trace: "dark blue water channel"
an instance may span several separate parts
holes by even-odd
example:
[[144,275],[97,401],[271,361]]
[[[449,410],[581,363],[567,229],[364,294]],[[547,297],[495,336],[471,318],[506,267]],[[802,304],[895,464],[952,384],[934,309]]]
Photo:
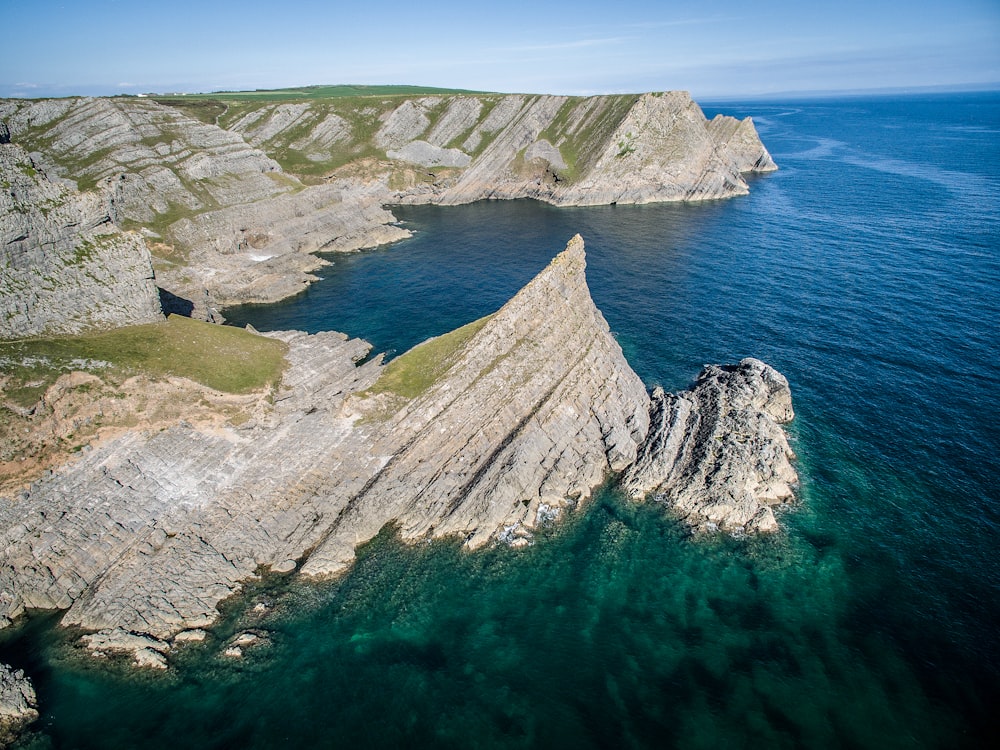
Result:
[[[169,676],[134,676],[76,661],[50,624],[39,622],[0,649],[0,657],[30,669],[39,691],[43,718],[32,741],[68,748],[182,747],[681,747],[980,747],[1000,745],[1000,491],[1000,408],[1000,95],[953,96],[717,105],[718,112],[753,116],[781,171],[752,181],[749,197],[703,204],[559,209],[531,202],[483,203],[454,208],[400,207],[393,211],[415,236],[390,248],[333,258],[323,281],[287,304],[227,310],[230,321],[263,329],[342,330],[392,354],[496,310],[578,232],[586,238],[591,290],[636,371],[649,385],[684,388],[704,363],[759,356],[789,377],[798,415],[791,428],[802,480],[799,506],[781,517],[786,531],[773,538],[692,540],[656,507],[630,505],[610,490],[526,550],[493,549],[470,554],[451,541],[406,548],[388,530],[360,551],[358,564],[345,579],[317,587],[267,580],[229,608],[209,643],[187,649]],[[219,643],[247,624],[271,631],[271,645],[236,664],[218,657]],[[247,609],[262,599],[273,606],[261,620]]]

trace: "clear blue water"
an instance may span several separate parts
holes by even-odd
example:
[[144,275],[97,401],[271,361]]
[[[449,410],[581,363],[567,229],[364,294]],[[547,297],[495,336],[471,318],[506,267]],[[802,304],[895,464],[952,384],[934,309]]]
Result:
[[[169,676],[139,676],[77,660],[50,621],[35,621],[0,646],[0,658],[27,667],[35,679],[44,716],[30,742],[66,748],[472,747],[778,747],[939,748],[1000,746],[1000,498],[997,475],[1000,464],[1000,94],[717,105],[705,113],[752,114],[781,171],[752,180],[750,197],[698,205],[558,209],[530,202],[394,209],[415,237],[389,248],[334,259],[324,281],[289,303],[226,311],[232,322],[268,329],[342,330],[393,353],[497,309],[579,231],[587,241],[590,289],[634,367],[647,383],[684,388],[703,364],[757,356],[776,366],[791,382],[798,417],[791,427],[802,482],[799,507],[781,517],[786,530],[774,539],[693,541],[657,508],[624,503],[611,488],[528,550],[467,553],[451,542],[407,548],[388,529],[360,552],[358,565],[343,580],[317,587],[267,580],[229,607],[208,644],[188,648]],[[236,665],[216,656],[225,637],[250,624],[271,632],[270,644]],[[274,606],[262,619],[247,610],[260,599]]]

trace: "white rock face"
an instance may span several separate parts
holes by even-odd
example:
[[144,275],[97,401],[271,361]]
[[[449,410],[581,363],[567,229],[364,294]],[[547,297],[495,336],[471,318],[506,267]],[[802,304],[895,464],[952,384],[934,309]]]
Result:
[[111,222],[109,202],[103,195],[95,193],[80,194],[64,184],[50,181],[18,144],[0,144],[0,200],[0,339],[74,333],[163,320],[150,254],[141,235],[121,231]]
[[95,651],[124,650],[154,668],[174,635],[206,628],[218,618],[218,603],[236,592],[262,568],[317,576],[339,574],[353,562],[355,548],[392,521],[407,541],[454,535],[476,548],[494,539],[515,546],[529,543],[534,529],[584,501],[611,472],[624,472],[624,487],[635,496],[664,495],[694,525],[711,522],[731,531],[773,529],[770,503],[786,499],[793,476],[787,442],[776,421],[792,417],[787,382],[763,363],[747,359],[735,368],[710,368],[690,393],[649,397],[589,296],[583,241],[578,236],[541,273],[498,312],[461,337],[451,334],[401,357],[401,364],[437,349],[436,376],[417,393],[403,396],[375,385],[388,371],[377,357],[358,366],[371,347],[339,334],[274,333],[289,344],[288,369],[272,411],[238,428],[178,426],[154,433],[128,432],[97,447],[39,481],[16,498],[0,499],[0,626],[31,608],[68,610],[62,623],[100,632],[86,637]]
[[458,149],[447,149],[439,147],[425,141],[418,140],[408,143],[397,151],[391,150],[386,152],[389,158],[408,162],[428,167],[467,167],[471,160],[470,156]]
[[652,428],[636,462],[623,474],[621,487],[636,500],[650,495],[670,506],[692,526],[705,530],[719,530],[737,534],[778,529],[772,507],[792,500],[797,475],[790,462],[795,457],[780,425],[793,419],[790,390],[786,378],[761,361],[749,357],[733,367],[706,366],[691,390],[674,395],[655,390],[652,400]]

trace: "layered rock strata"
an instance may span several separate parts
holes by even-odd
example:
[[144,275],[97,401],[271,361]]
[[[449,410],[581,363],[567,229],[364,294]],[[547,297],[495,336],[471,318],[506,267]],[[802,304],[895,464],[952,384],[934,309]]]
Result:
[[97,192],[111,207],[111,218],[121,226],[142,229],[158,258],[157,278],[160,286],[192,306],[197,317],[210,318],[209,308],[245,301],[268,302],[296,294],[317,277],[311,273],[324,263],[310,253],[322,250],[354,250],[391,242],[409,236],[381,206],[387,192],[384,184],[339,183],[307,186],[236,133],[191,118],[179,111],[147,99],[78,99],[0,102],[0,114],[15,141],[24,144],[44,171]]
[[[585,498],[611,471],[620,471],[633,462],[648,428],[648,398],[643,384],[630,368],[586,288],[584,243],[578,235],[556,259],[494,316],[455,355],[454,363],[424,392],[402,406],[373,430],[372,451],[386,461],[310,554],[303,570],[311,574],[337,573],[352,561],[360,528],[362,539],[374,536],[387,519],[397,519],[401,536],[407,540],[446,535],[460,536],[470,548],[480,547],[499,532],[522,538],[542,520],[557,516],[563,508]],[[391,391],[351,405],[364,415],[390,409],[395,396]]]
[[634,499],[650,496],[669,505],[693,527],[737,533],[777,530],[773,507],[791,500],[797,476],[790,462],[795,457],[780,426],[794,417],[788,380],[760,360],[749,358],[732,367],[706,366],[690,390],[674,394],[655,389],[651,401],[651,428],[637,461],[622,474],[621,488]]
[[368,97],[288,102],[253,101],[222,105],[214,123],[186,115],[197,102],[174,99],[171,106],[140,98],[0,101],[0,118],[7,137],[25,145],[40,169],[104,193],[113,220],[126,228],[141,228],[155,253],[159,285],[188,304],[195,316],[211,319],[212,309],[239,302],[270,302],[301,292],[324,262],[311,253],[347,251],[389,243],[410,235],[381,206],[393,203],[461,204],[483,199],[532,198],[563,206],[727,198],[748,192],[744,174],[776,169],[749,118],[741,121],[720,115],[710,122],[686,92],[586,97],[508,95],[464,95],[415,97]]
[[25,151],[14,143],[0,144],[0,268],[0,339],[75,333],[162,320],[162,314],[149,251],[141,236],[122,231],[112,222],[109,203],[96,193],[78,193],[66,184],[49,179]]
[[[703,457],[685,464],[683,498],[701,497],[707,514],[725,528],[768,529],[755,512],[736,507],[730,522],[719,515],[735,464],[788,460],[787,442],[768,414],[790,405],[779,375],[755,361],[719,373],[694,390],[698,420],[665,419],[664,394],[648,397],[586,289],[584,244],[578,237],[497,314],[421,345],[384,367],[379,358],[366,359],[368,344],[336,334],[275,333],[289,344],[289,368],[272,408],[239,427],[178,425],[151,433],[132,431],[95,447],[17,496],[0,502],[0,620],[5,625],[27,609],[67,609],[63,622],[98,632],[89,645],[98,650],[132,649],[143,665],[160,666],[172,638],[182,640],[216,621],[218,604],[263,570],[333,575],[351,565],[356,547],[391,522],[407,540],[457,536],[474,548],[494,539],[517,545],[528,543],[534,529],[585,499],[611,473],[624,471],[629,482],[643,481],[653,492],[668,493],[662,468],[680,465],[667,451],[678,443]],[[780,489],[764,470],[753,469],[761,479],[747,489],[766,507]],[[726,432],[746,450],[734,459],[707,449]],[[748,411],[746,418],[711,417],[737,406]],[[694,522],[696,509],[676,503]]]
[[[748,193],[742,173],[771,171],[776,167],[760,141],[749,117],[742,121],[720,116],[710,123],[685,91],[641,95],[620,115],[614,111],[621,103],[610,97],[594,97],[577,102],[559,97],[541,97],[524,105],[453,184],[433,195],[432,201],[452,205],[488,198],[532,198],[559,205],[637,204],[655,202],[719,199]],[[567,162],[574,155],[572,170]]]

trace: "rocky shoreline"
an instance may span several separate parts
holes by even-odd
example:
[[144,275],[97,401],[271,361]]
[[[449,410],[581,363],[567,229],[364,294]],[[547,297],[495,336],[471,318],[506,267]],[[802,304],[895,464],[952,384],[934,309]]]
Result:
[[[357,546],[393,523],[406,541],[456,536],[472,549],[488,544],[529,545],[536,531],[584,502],[611,475],[633,500],[656,499],[695,529],[741,534],[776,530],[773,506],[792,501],[793,455],[780,425],[793,417],[788,383],[757,359],[705,370],[691,389],[677,394],[646,393],[589,295],[583,241],[578,235],[536,278],[493,315],[421,345],[385,365],[366,342],[335,333],[268,333],[288,345],[287,368],[277,393],[240,396],[224,410],[195,383],[170,384],[157,398],[200,393],[198,408],[174,410],[172,419],[108,432],[0,504],[0,628],[10,627],[29,610],[65,610],[60,623],[89,631],[80,640],[94,655],[125,654],[137,667],[166,669],[172,647],[203,639],[219,615],[218,605],[261,575],[335,576],[351,567]],[[217,322],[225,304],[276,301],[303,291],[326,261],[317,255],[388,244],[410,235],[384,206],[399,203],[459,204],[484,199],[531,198],[561,205],[709,200],[746,194],[744,174],[776,169],[749,118],[706,117],[684,91],[616,97],[464,95],[348,102],[264,103],[203,123],[176,107],[136,98],[0,101],[0,339],[71,334],[163,320],[161,310]],[[33,688],[25,674],[0,665],[0,744],[37,717]],[[228,658],[266,642],[266,634],[247,631],[226,645]],[[97,382],[78,372],[50,387],[48,398]]]
[[[88,201],[88,212],[132,233],[123,236],[152,253],[157,283],[175,311],[212,321],[224,306],[249,302],[274,302],[302,292],[326,262],[315,254],[345,252],[394,242],[410,235],[384,206],[402,203],[460,204],[485,199],[531,198],[563,206],[711,200],[747,194],[745,175],[777,169],[751,122],[720,115],[709,121],[685,91],[636,95],[581,97],[509,95],[465,95],[244,104],[210,124],[188,115],[184,101],[169,100],[174,106],[132,97],[105,99],[0,100],[0,122],[5,130],[0,149],[17,153],[18,166],[0,163],[2,177],[43,174],[50,204]],[[0,210],[0,238],[21,241],[26,251],[39,246],[45,233],[73,234],[80,224],[57,213],[25,232],[14,211]]]
[[776,529],[772,506],[791,501],[792,454],[779,423],[792,419],[790,394],[784,377],[757,360],[706,370],[692,389],[678,394],[648,393],[625,359],[586,288],[584,243],[578,236],[538,276],[493,316],[421,345],[395,360],[395,372],[432,363],[433,376],[414,393],[363,342],[335,334],[274,333],[289,344],[289,368],[272,408],[239,427],[178,425],[155,432],[130,431],[91,449],[0,506],[0,622],[9,626],[28,609],[66,610],[61,623],[96,633],[87,640],[93,651],[130,652],[138,666],[165,666],[171,645],[213,625],[218,604],[265,571],[316,577],[342,574],[352,563],[356,547],[393,522],[405,541],[457,536],[473,549],[488,543],[529,544],[538,525],[548,523],[585,501],[608,476],[618,474],[628,495],[661,499],[692,526],[738,534]]

